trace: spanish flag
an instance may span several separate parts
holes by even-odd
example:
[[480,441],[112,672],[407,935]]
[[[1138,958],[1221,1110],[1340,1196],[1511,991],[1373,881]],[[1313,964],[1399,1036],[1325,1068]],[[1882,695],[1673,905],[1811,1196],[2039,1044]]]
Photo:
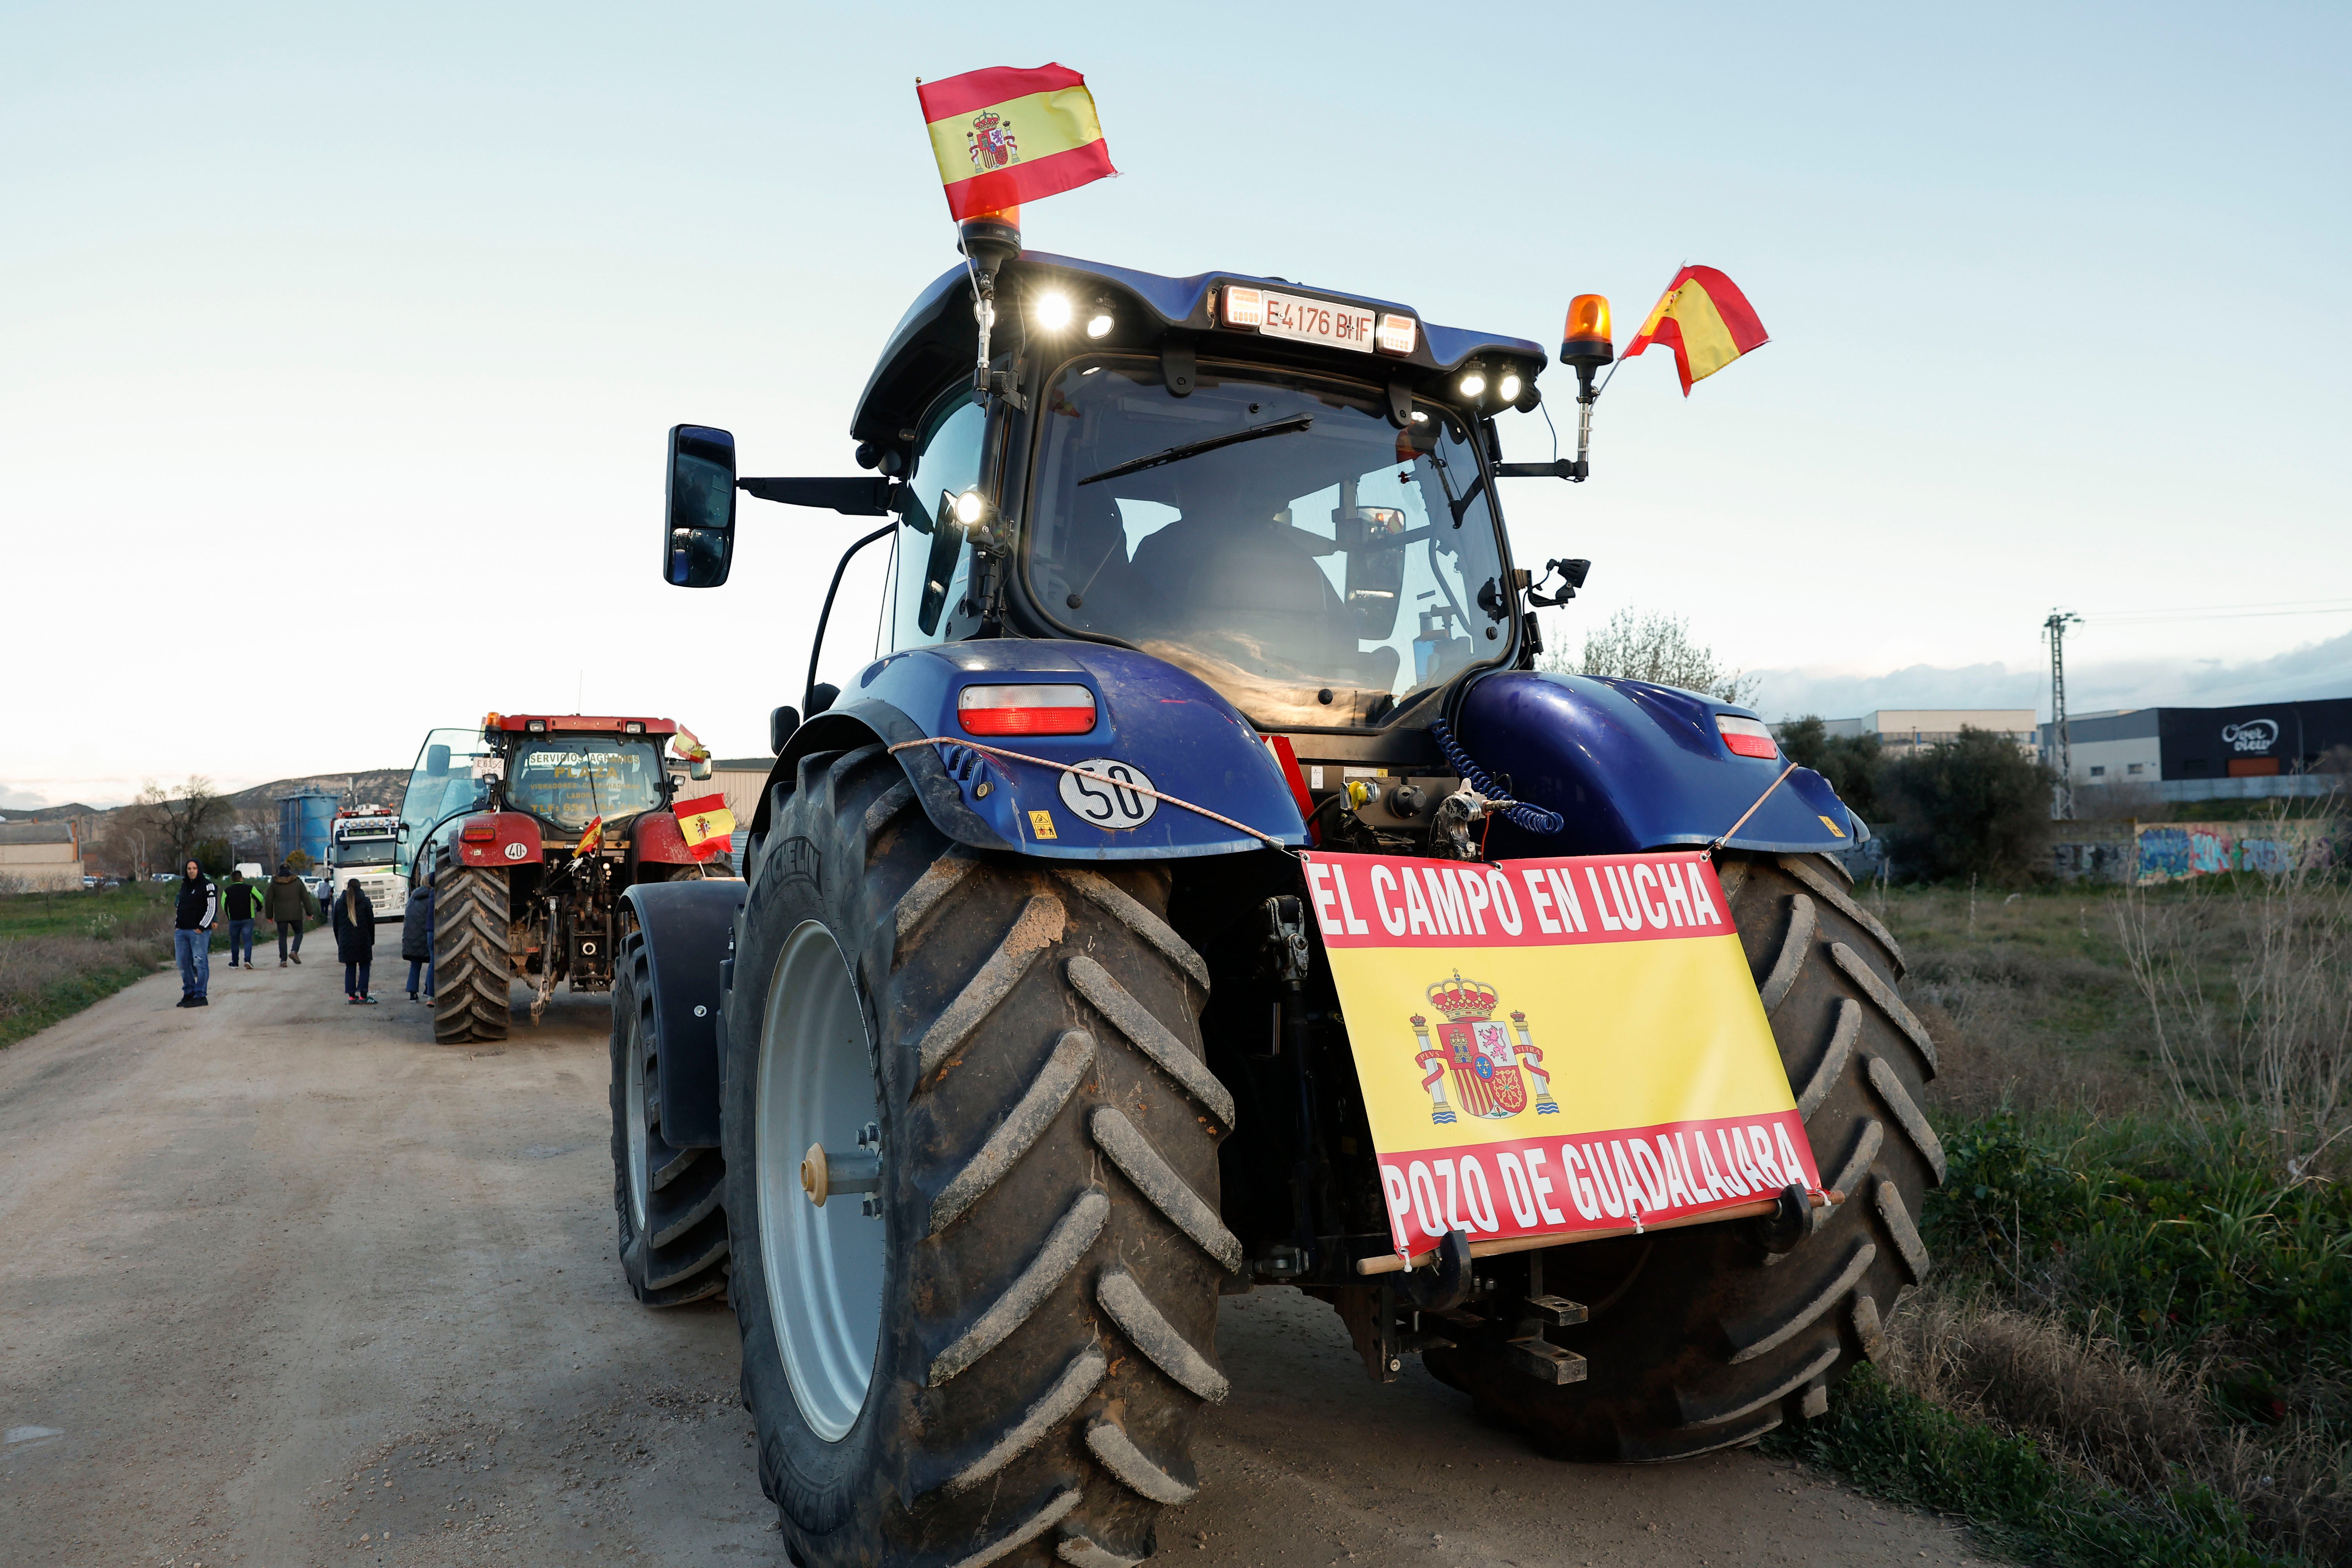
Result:
[[585,856],[594,853],[602,845],[602,819],[600,815],[592,820],[573,850],[574,856]]
[[1055,63],[1032,69],[1000,68],[972,71],[932,83],[918,82],[918,91],[951,215],[958,221],[981,214],[1003,211],[1114,174],[1094,104],[1082,75]]
[[1655,341],[1673,348],[1685,397],[1696,380],[1704,379],[1769,340],[1759,318],[1738,287],[1720,270],[1692,265],[1679,271],[1622,357],[1629,361]]
[[736,823],[720,793],[676,802],[673,808],[690,854],[698,861],[707,861],[719,852],[731,850],[731,834]]

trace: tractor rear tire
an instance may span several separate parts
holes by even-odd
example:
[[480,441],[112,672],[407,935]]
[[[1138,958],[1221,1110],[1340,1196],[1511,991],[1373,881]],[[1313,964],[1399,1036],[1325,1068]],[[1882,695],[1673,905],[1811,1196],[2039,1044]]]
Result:
[[[961,849],[934,829],[883,746],[805,757],[792,785],[778,785],[739,933],[723,1072],[732,1301],[741,1330],[743,1395],[755,1418],[762,1489],[780,1507],[786,1544],[806,1568],[887,1563],[944,1568],[1059,1562],[1094,1568],[1131,1564],[1152,1552],[1156,1515],[1198,1489],[1189,1446],[1200,1406],[1225,1396],[1213,1343],[1220,1279],[1242,1264],[1240,1244],[1219,1220],[1217,1142],[1231,1127],[1232,1100],[1202,1063],[1198,1023],[1209,972],[1163,919],[1169,880],[1158,868],[1074,868]],[[812,1142],[835,1160],[879,1149],[871,1201],[838,1191],[819,1209],[802,1190],[801,1160]]]
[[1853,899],[1843,871],[1820,856],[1726,856],[1722,879],[1825,1184],[1844,1191],[1843,1204],[1813,1214],[1810,1229],[1785,1253],[1768,1252],[1759,1222],[1737,1221],[1581,1244],[1539,1252],[1545,1292],[1585,1303],[1591,1315],[1581,1326],[1543,1331],[1548,1341],[1586,1357],[1587,1381],[1553,1387],[1515,1369],[1500,1324],[1445,1331],[1458,1345],[1425,1355],[1435,1376],[1471,1394],[1483,1413],[1519,1428],[1560,1458],[1591,1460],[1666,1461],[1752,1442],[1785,1421],[1825,1414],[1831,1384],[1852,1363],[1883,1351],[1882,1315],[1931,1268],[1917,1226],[1924,1192],[1944,1175],[1944,1152],[1923,1110],[1923,1086],[1937,1068],[1931,1039],[1895,992],[1904,960],[1891,935]]
[[505,1040],[510,1026],[509,986],[512,976],[509,879],[506,871],[444,863],[434,875],[435,1036],[439,1044],[457,1044]]
[[664,1139],[656,1113],[662,1061],[645,938],[633,931],[622,945],[611,1002],[611,1101],[619,1255],[629,1288],[638,1302],[654,1307],[676,1306],[713,1296],[726,1289],[727,1227],[721,1205],[726,1167],[719,1149],[673,1146]]

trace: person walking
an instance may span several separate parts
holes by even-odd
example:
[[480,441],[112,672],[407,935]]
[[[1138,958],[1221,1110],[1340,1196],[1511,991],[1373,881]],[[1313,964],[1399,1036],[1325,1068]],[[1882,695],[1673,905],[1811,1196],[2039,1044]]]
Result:
[[354,876],[334,901],[332,921],[339,958],[345,965],[347,1001],[353,1005],[377,1005],[368,991],[375,936],[375,919],[371,902]]
[[253,928],[265,901],[261,889],[246,879],[242,872],[233,870],[227,887],[222,891],[222,906],[228,921],[230,946],[229,968],[238,968],[240,951],[247,969],[253,967]]
[[192,858],[185,862],[175,901],[173,949],[183,982],[184,993],[178,1007],[208,1006],[209,942],[219,911],[218,889],[203,873],[199,863]]
[[433,960],[433,893],[430,884],[421,884],[411,890],[404,912],[401,956],[409,962],[406,989],[412,1003],[419,1001],[419,973],[424,980],[422,1001],[429,1005],[434,1000]]
[[289,861],[282,863],[265,893],[267,915],[275,921],[281,967],[287,967],[289,958],[294,964],[300,964],[299,952],[307,921],[318,918],[320,913],[316,897],[299,877],[294,875]]

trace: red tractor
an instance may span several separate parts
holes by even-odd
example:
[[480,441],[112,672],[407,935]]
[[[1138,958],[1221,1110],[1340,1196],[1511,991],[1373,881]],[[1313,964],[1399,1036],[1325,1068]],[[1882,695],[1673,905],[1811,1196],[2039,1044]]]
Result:
[[536,1024],[559,981],[575,992],[605,992],[612,987],[624,890],[638,884],[731,874],[724,836],[691,842],[674,808],[677,784],[663,756],[665,742],[675,742],[691,778],[709,777],[709,753],[671,719],[491,713],[478,733],[438,731],[429,738],[417,771],[434,802],[429,821],[404,808],[402,836],[414,845],[411,881],[433,889],[435,1031],[443,1044],[504,1039],[510,1025],[509,984],[519,978],[533,985],[530,1016]]

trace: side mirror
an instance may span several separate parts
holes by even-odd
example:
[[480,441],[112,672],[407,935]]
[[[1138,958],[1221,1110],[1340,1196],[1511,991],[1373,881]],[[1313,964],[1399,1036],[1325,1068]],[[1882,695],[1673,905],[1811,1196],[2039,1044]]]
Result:
[[787,705],[772,709],[770,721],[772,755],[781,755],[802,721],[797,708]]
[[713,773],[713,764],[709,759],[690,763],[688,769],[688,776],[693,781],[706,781],[711,778]]
[[449,771],[451,757],[451,749],[448,745],[436,743],[426,747],[426,773],[432,777],[445,777]]
[[725,584],[730,565],[735,512],[735,443],[730,431],[681,424],[669,430],[663,566],[664,579],[673,585],[692,588],[714,587]]
[[812,686],[806,695],[810,718],[814,717],[830,710],[838,697],[838,688],[833,684],[820,682]]

